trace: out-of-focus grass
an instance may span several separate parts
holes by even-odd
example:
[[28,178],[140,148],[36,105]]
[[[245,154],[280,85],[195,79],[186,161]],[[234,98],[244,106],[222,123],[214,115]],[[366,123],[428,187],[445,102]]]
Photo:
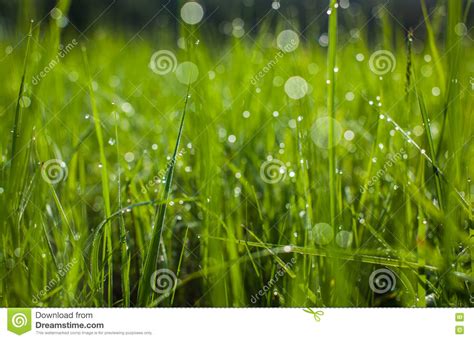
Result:
[[[1,136],[0,219],[0,306],[90,306],[169,305],[180,306],[468,306],[474,292],[472,219],[473,95],[469,76],[474,68],[472,39],[458,34],[464,14],[462,6],[449,1],[445,46],[438,22],[445,20],[436,10],[427,25],[428,38],[414,36],[411,64],[407,67],[406,34],[380,13],[381,33],[369,33],[359,21],[340,8],[337,15],[346,21],[356,20],[357,31],[339,27],[338,45],[333,44],[335,26],[330,29],[329,43],[336,63],[327,62],[328,50],[311,39],[302,39],[297,49],[277,57],[276,37],[284,25],[274,29],[262,22],[252,38],[243,37],[223,42],[194,28],[182,26],[187,48],[178,48],[172,32],[160,31],[158,40],[151,36],[141,39],[108,30],[89,32],[87,41],[52,25],[35,25],[27,54],[27,36],[0,42],[1,60],[0,74],[5,81],[0,93]],[[174,71],[160,76],[149,69],[150,58],[156,50],[172,50],[180,64],[189,60],[199,68],[198,80],[189,86],[178,81]],[[78,45],[35,85],[32,81],[55,57],[58,44],[68,45],[75,37],[87,47],[88,69]],[[384,48],[395,56],[395,69],[380,77],[369,68],[370,55]],[[149,277],[156,268],[173,272],[179,279],[166,294],[153,294]],[[392,290],[384,294],[375,294],[368,284],[373,271],[383,268],[392,272],[396,280]],[[301,76],[310,85],[306,96],[297,100],[287,97],[284,83],[292,76]],[[55,158],[65,163],[55,170],[67,176],[57,183],[47,183],[44,163]],[[333,114],[333,133],[316,123]],[[180,119],[184,100],[188,101],[180,145]],[[277,164],[278,172],[267,174],[264,170],[269,163]],[[321,235],[321,223],[328,223],[331,231]],[[266,292],[256,302],[251,299],[266,287]],[[263,71],[263,75],[254,85],[251,78]],[[25,86],[22,90],[22,74],[26,68]],[[270,281],[284,268],[277,282]],[[321,144],[329,138],[330,149]],[[395,154],[405,155],[391,162]]]

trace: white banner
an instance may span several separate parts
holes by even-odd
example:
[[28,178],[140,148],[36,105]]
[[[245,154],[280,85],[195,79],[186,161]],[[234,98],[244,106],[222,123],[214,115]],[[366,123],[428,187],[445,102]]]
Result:
[[53,308],[42,309],[14,308],[0,310],[0,319],[2,323],[0,330],[0,339],[17,339],[20,334],[24,339],[33,338],[53,339],[76,338],[94,339],[132,337],[136,339],[172,339],[250,339],[292,339],[296,338],[327,339],[397,339],[474,339],[474,310],[464,308],[454,309],[446,308],[432,309],[372,308],[313,308],[309,309],[293,308],[268,309],[264,308],[243,309],[219,308],[139,308],[135,309]]

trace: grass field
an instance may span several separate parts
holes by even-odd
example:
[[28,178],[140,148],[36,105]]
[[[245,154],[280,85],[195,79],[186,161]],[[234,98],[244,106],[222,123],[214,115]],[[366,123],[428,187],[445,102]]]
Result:
[[314,14],[315,20],[327,22],[325,32],[311,32],[283,18],[284,8],[272,10],[254,26],[235,19],[232,36],[223,39],[203,21],[190,25],[199,13],[195,7],[183,12],[179,32],[166,31],[132,33],[96,25],[81,35],[70,25],[62,29],[69,5],[66,0],[45,19],[31,23],[25,15],[15,30],[0,40],[0,116],[1,122],[0,225],[0,306],[228,306],[360,306],[471,306],[474,302],[473,156],[474,48],[468,5],[459,0],[442,1],[434,8],[425,8],[425,18],[411,36],[383,6],[373,19],[354,15],[331,0],[327,12]]

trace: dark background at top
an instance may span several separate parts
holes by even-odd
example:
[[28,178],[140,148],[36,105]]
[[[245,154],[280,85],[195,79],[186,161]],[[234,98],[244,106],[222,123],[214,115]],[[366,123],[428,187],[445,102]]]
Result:
[[[73,0],[68,16],[73,25],[81,30],[86,29],[97,17],[102,16],[94,23],[93,28],[104,27],[110,27],[123,30],[137,31],[146,25],[146,31],[153,32],[154,28],[165,26],[176,30],[177,24],[175,17],[179,19],[179,9],[186,0]],[[229,22],[238,17],[244,19],[246,31],[252,26],[270,10],[273,0],[204,0],[198,1],[205,9],[205,27],[221,28],[223,22]],[[351,6],[346,11],[352,13],[362,13],[365,18],[371,18],[374,7],[385,5],[393,16],[391,20],[400,24],[406,28],[415,27],[422,21],[422,14],[419,0],[350,0]],[[324,31],[327,21],[327,15],[317,17],[327,6],[330,0],[281,0],[281,13],[299,28],[307,28],[307,31]],[[17,26],[18,18],[31,17],[38,20],[44,17],[55,5],[57,1],[47,0],[0,0],[0,26],[3,31],[14,31]],[[450,0],[426,0],[428,7],[432,8],[435,3],[446,3]],[[33,6],[27,4],[34,4],[35,12],[25,15],[25,11]],[[355,22],[348,23],[341,19],[341,26],[354,26]],[[374,23],[370,22],[368,26],[373,28]],[[155,15],[161,8],[161,14]],[[166,9],[162,9],[166,3]],[[111,4],[110,8],[104,11]]]

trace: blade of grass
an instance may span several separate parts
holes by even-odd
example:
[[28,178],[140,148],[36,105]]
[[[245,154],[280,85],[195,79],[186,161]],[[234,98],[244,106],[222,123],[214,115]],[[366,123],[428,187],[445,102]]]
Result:
[[20,137],[21,124],[22,120],[22,109],[20,104],[25,90],[25,81],[27,70],[28,62],[30,47],[30,42],[32,37],[33,29],[33,20],[31,20],[30,25],[27,42],[26,52],[25,54],[23,66],[23,71],[20,86],[16,103],[14,123],[12,130],[12,139],[10,159],[10,167],[11,171],[10,174],[16,174],[15,167],[15,160],[17,144]]
[[431,52],[433,56],[435,66],[440,82],[442,90],[444,90],[446,85],[446,80],[441,58],[440,59],[440,54],[438,49],[438,45],[436,41],[434,30],[428,12],[426,5],[425,0],[421,0],[421,4],[424,21],[425,23],[428,42]]
[[430,153],[433,164],[433,171],[435,175],[435,182],[438,200],[440,209],[444,211],[444,200],[442,194],[441,181],[439,169],[437,165],[435,148],[433,140],[431,133],[430,123],[426,109],[423,97],[421,92],[419,92],[418,87],[415,79],[415,90],[419,105],[420,111],[422,116],[425,133],[427,137],[429,148]]
[[[107,162],[105,152],[101,122],[95,99],[94,91],[92,85],[92,77],[90,71],[86,49],[84,46],[82,50],[86,74],[88,78],[88,86],[92,112],[93,116],[97,140],[99,147],[100,160],[101,164],[102,194],[104,202],[105,216],[107,218],[111,215],[110,196],[108,180]],[[108,261],[107,268],[108,272],[107,279],[107,302],[109,306],[112,306],[113,280],[113,263],[112,250],[113,248],[112,241],[111,227],[108,223],[105,228],[104,248],[103,257],[104,259],[107,255]],[[99,279],[101,298],[103,297],[103,290],[104,274],[102,270],[100,280],[98,276],[94,276],[95,279]],[[96,259],[92,258],[91,260],[95,263],[93,266],[93,272],[97,275],[99,271],[97,266],[99,262],[98,258]],[[98,256],[98,251],[93,253]]]
[[[183,259],[186,246],[188,232],[189,230],[189,225],[186,229],[185,234],[183,238],[183,243],[180,255],[177,269],[176,274],[177,277],[179,277],[181,269],[182,261]],[[176,290],[174,288],[173,290],[170,305],[172,306],[173,304]]]
[[[296,278],[296,275],[277,254],[273,252],[271,248],[266,246],[266,244],[254,233],[249,229],[247,228],[245,229],[256,239],[259,244],[263,246],[266,250],[270,252],[281,267],[283,270],[289,274],[292,279]],[[236,241],[234,240],[236,239],[232,240],[232,239],[228,241]]]
[[[130,284],[129,280],[130,268],[130,255],[128,250],[129,248],[127,242],[127,232],[125,228],[125,223],[124,218],[122,213],[119,218],[120,232],[121,254],[121,283],[123,299],[123,307],[130,307]],[[117,191],[118,203],[118,207],[121,211],[122,207],[121,189],[122,191],[121,182],[121,170],[119,158],[120,153],[118,131],[118,114],[116,111],[115,116],[115,134],[116,146],[117,162],[118,186]]]
[[[161,240],[164,226],[167,203],[157,206],[154,222],[153,234],[149,244],[143,268],[139,282],[138,297],[139,306],[146,306],[152,300],[153,296],[149,280],[151,277],[154,270],[155,270],[159,255],[159,247]],[[189,96],[190,86],[188,86],[182,115],[172,159],[171,157],[171,164],[168,169],[165,180],[165,185],[163,197],[164,201],[168,200],[171,190],[172,179],[177,155],[183,130]]]
[[329,38],[327,66],[328,93],[327,96],[327,106],[329,121],[328,127],[329,167],[330,204],[330,215],[332,227],[336,230],[336,181],[335,177],[336,173],[336,157],[334,143],[334,130],[335,108],[335,75],[336,57],[337,35],[337,0],[331,0],[329,8],[330,12],[329,21],[329,29],[328,34]]

